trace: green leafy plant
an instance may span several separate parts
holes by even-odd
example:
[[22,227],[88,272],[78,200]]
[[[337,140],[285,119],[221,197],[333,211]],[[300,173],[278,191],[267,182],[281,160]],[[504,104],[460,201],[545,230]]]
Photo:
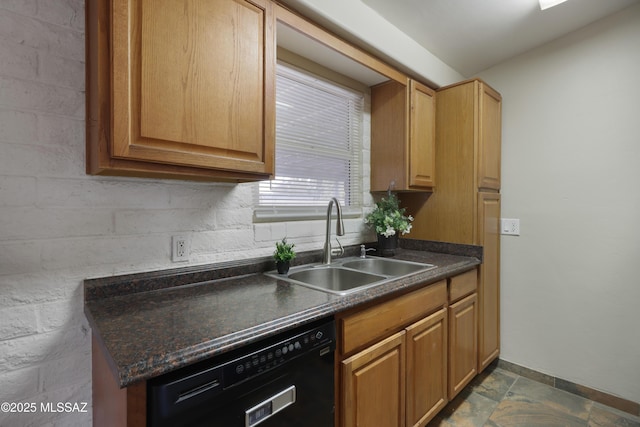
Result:
[[399,208],[399,201],[395,194],[389,193],[387,198],[382,198],[376,204],[376,208],[365,217],[365,223],[374,228],[377,234],[389,237],[395,235],[398,231],[403,235],[410,232],[412,225],[413,218],[411,215],[405,216],[405,208]]
[[284,261],[282,262],[290,261],[295,258],[296,254],[293,249],[295,244],[291,243],[287,243],[285,236],[280,242],[276,242],[276,249],[273,256],[276,261]]

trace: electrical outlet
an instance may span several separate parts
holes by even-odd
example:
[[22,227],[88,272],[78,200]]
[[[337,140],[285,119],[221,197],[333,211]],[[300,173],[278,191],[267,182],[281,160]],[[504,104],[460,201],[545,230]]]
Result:
[[520,235],[520,220],[516,219],[502,218],[501,221],[501,234],[506,235]]
[[188,236],[182,235],[176,235],[172,237],[172,262],[183,262],[189,260],[189,252],[190,248]]

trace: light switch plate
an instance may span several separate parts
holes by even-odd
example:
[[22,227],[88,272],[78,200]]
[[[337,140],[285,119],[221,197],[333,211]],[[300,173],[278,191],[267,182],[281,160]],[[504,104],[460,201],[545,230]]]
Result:
[[506,235],[513,235],[520,236],[520,219],[501,218],[501,234]]

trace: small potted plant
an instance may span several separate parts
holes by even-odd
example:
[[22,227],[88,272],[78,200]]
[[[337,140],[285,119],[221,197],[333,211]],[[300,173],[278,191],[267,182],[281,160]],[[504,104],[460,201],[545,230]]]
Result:
[[365,217],[365,223],[375,229],[378,239],[378,247],[379,253],[383,256],[394,256],[399,234],[408,234],[411,230],[413,218],[411,215],[405,216],[405,208],[400,208],[398,199],[396,195],[389,192],[387,198],[382,198],[376,204],[375,209]]
[[290,261],[294,259],[296,255],[295,251],[293,249],[295,245],[294,243],[287,243],[285,236],[280,242],[276,242],[276,249],[274,252],[273,256],[276,262],[276,267],[279,274],[285,274],[288,272],[290,265]]

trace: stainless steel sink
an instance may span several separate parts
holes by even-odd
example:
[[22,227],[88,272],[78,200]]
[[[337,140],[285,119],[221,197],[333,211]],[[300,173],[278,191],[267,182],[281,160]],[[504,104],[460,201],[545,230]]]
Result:
[[299,282],[330,292],[340,293],[381,281],[387,278],[382,276],[336,267],[329,266],[325,267],[318,267],[306,269],[288,274],[289,279]]
[[274,272],[264,273],[268,276],[330,293],[342,295],[376,286],[405,276],[437,267],[435,265],[391,259],[375,258],[360,258],[352,257],[337,261],[329,265],[320,264],[300,266],[292,269],[288,275],[280,275]]
[[369,273],[395,277],[407,275],[434,267],[432,264],[424,264],[405,261],[393,260],[381,258],[366,258],[342,263],[343,267],[349,268]]

